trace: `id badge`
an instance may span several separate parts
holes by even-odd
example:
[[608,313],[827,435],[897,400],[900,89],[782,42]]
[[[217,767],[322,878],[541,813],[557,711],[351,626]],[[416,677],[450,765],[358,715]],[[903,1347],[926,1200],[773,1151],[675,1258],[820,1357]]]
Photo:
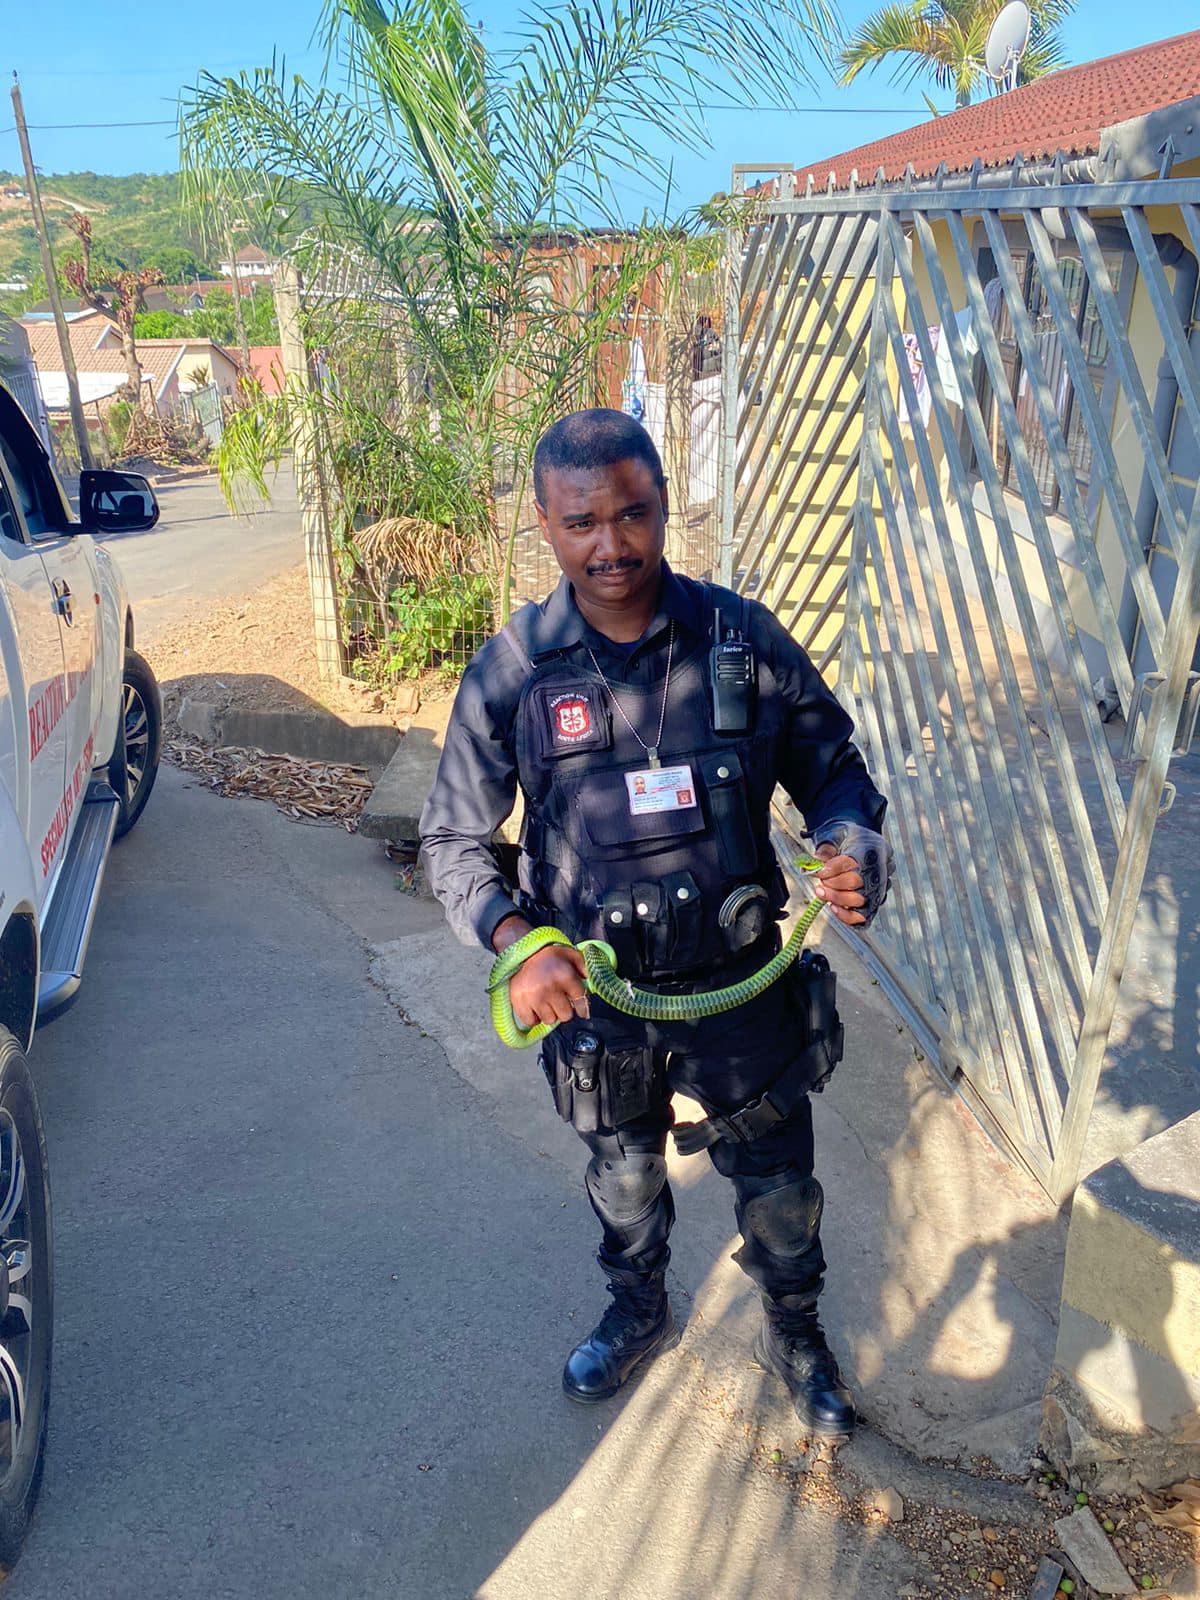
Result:
[[693,808],[698,804],[695,784],[690,765],[649,768],[625,774],[630,814],[635,817],[649,814]]

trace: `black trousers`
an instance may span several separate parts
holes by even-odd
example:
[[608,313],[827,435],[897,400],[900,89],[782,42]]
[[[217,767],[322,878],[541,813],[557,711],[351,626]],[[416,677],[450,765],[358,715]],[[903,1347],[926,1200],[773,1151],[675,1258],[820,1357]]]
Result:
[[[588,1195],[604,1230],[598,1260],[609,1273],[641,1275],[663,1269],[675,1207],[662,1160],[674,1115],[670,1094],[680,1090],[711,1112],[734,1112],[765,1091],[807,1046],[804,1011],[791,976],[787,974],[755,1001],[719,1016],[692,1023],[654,1024],[626,1017],[591,997],[591,1019],[559,1026],[545,1041],[542,1061],[561,1115],[573,1123],[593,1157],[588,1173]],[[751,1143],[716,1142],[707,1152],[717,1170],[732,1181],[742,1245],[734,1257],[769,1299],[810,1307],[820,1294],[825,1266],[820,1240],[821,1189],[813,1176],[814,1151],[811,1103],[804,1095],[788,1118]],[[575,1092],[570,1065],[579,1035],[591,1034],[601,1042],[603,1094],[591,1101]]]

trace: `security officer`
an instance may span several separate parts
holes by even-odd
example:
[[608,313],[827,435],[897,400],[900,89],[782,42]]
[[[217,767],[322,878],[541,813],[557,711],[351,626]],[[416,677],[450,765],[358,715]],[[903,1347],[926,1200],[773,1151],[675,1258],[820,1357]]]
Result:
[[[814,888],[844,924],[867,924],[886,896],[890,859],[880,832],[885,806],[851,740],[852,724],[800,648],[764,605],[676,575],[662,559],[669,500],[659,456],[645,429],[621,412],[590,409],[564,417],[538,443],[533,469],[539,521],[564,576],[545,602],[527,605],[474,656],[462,679],[421,831],[429,879],[459,937],[498,953],[536,925],[554,924],[575,940],[600,937],[616,949],[620,974],[644,986],[686,992],[726,986],[754,973],[777,949],[787,890],[769,841],[769,801],[778,782],[798,805],[824,864]],[[808,1432],[836,1440],[852,1432],[856,1411],[815,1313],[825,1265],[818,1236],[824,1195],[814,1175],[810,1090],[819,1087],[841,1054],[831,972],[822,956],[807,957],[754,1001],[697,1023],[648,1024],[620,1015],[586,993],[580,952],[561,945],[542,948],[513,974],[509,995],[519,1024],[553,1024],[541,1058],[559,1110],[589,1146],[586,1191],[603,1230],[599,1258],[614,1298],[594,1331],[568,1356],[562,1384],[572,1400],[603,1401],[679,1336],[663,1285],[675,1212],[664,1159],[676,1088],[704,1106],[706,1120],[674,1128],[681,1151],[708,1149],[716,1169],[733,1181],[742,1244],[735,1258],[759,1287],[766,1312],[755,1355],[785,1381]],[[525,814],[514,884],[496,835],[520,787]]]

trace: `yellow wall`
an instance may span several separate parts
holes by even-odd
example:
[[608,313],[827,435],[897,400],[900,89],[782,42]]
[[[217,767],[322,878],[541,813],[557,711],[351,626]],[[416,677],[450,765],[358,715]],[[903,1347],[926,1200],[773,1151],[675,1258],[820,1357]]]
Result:
[[[864,322],[869,323],[875,288],[874,273],[866,274],[856,288],[852,272],[836,287],[824,316],[820,311],[831,280],[823,278],[803,316],[795,310],[788,325],[779,327],[772,353],[760,375],[761,384],[776,396],[762,428],[751,471],[762,454],[762,470],[745,509],[753,513],[757,539],[768,538],[756,568],[765,580],[761,595],[817,659],[837,640],[844,624],[845,596],[839,597],[823,620],[820,615],[846,576],[854,530],[842,526],[853,513],[860,488],[856,469],[835,495],[843,471],[857,454],[863,432],[862,403],[848,416],[858,383],[866,371],[870,336],[852,362],[847,359]],[[840,547],[818,579],[820,565],[835,543]],[[843,436],[826,461],[822,460],[845,423]],[[787,408],[780,403],[797,379]],[[841,253],[839,240],[831,254],[835,262]],[[843,312],[846,327],[834,338]],[[806,297],[802,288],[796,306]]]

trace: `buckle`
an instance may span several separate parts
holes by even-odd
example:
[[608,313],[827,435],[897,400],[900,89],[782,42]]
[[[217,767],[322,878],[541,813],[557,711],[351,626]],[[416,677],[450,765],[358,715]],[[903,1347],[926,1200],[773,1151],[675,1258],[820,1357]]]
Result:
[[773,1126],[784,1120],[783,1115],[769,1098],[769,1092],[764,1092],[758,1098],[726,1116],[726,1121],[740,1142],[751,1143]]

